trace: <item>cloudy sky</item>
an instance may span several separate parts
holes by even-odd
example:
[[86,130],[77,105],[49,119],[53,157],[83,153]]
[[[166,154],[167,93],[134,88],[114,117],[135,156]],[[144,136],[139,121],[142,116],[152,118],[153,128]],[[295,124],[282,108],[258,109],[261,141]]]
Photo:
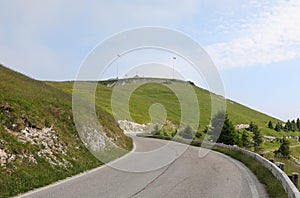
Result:
[[[300,116],[300,1],[296,0],[223,0],[187,0],[179,2],[174,0],[130,1],[112,0],[104,1],[45,0],[41,1],[33,0],[13,0],[7,1],[1,0],[0,5],[0,63],[34,78],[44,80],[66,80],[75,79],[80,65],[89,52],[105,39],[116,33],[133,28],[145,26],[155,26],[169,28],[184,33],[199,43],[208,53],[218,68],[224,84],[226,97],[283,120],[292,119]],[[170,59],[169,65],[173,64],[172,55],[165,53],[164,57],[157,56],[157,63],[166,62],[165,57],[169,55]],[[181,65],[180,59],[175,64]],[[184,71],[187,76],[190,71]],[[111,69],[111,76],[115,70]],[[122,64],[121,60],[116,64]]]

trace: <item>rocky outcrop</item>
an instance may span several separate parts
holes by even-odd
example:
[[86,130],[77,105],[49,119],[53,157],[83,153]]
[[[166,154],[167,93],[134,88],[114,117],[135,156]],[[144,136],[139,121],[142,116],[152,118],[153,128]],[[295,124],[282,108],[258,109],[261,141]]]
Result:
[[86,147],[87,147],[90,149],[95,152],[104,150],[107,146],[108,145],[117,147],[115,143],[114,144],[114,139],[107,136],[106,131],[105,133],[101,127],[101,130],[103,131],[99,132],[95,129],[90,127],[84,127],[84,132],[80,135]]
[[9,154],[4,149],[0,149],[0,165],[1,167],[5,167],[8,159]]
[[[55,130],[54,131],[53,127],[39,129],[26,127],[25,129],[21,130],[21,132],[16,132],[6,128],[6,130],[18,138],[18,141],[25,143],[29,143],[33,145],[37,145],[40,149],[37,153],[38,157],[44,158],[53,166],[58,166],[66,168],[72,165],[67,160],[58,158],[57,155],[60,154],[67,157],[68,147],[64,143],[60,141]],[[19,159],[26,159],[32,163],[37,164],[36,158],[31,154],[21,152],[9,158],[7,157],[10,155],[2,151],[1,160],[1,166],[5,166],[7,162],[12,161]]]
[[150,132],[150,127],[151,129],[152,125],[151,123],[144,124],[140,124],[126,120],[119,120],[118,123],[120,128],[123,130],[124,134],[136,134],[141,133]]
[[248,129],[250,125],[248,124],[239,124],[234,127],[237,129]]

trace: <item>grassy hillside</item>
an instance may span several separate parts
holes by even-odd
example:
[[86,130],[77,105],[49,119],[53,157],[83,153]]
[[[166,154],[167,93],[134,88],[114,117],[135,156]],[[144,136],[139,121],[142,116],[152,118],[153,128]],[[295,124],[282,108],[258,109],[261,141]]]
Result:
[[[156,83],[148,83],[150,84],[145,84],[136,89],[131,96],[130,101],[130,107],[131,115],[137,123],[142,123],[149,122],[150,119],[148,111],[151,105],[157,103],[161,103],[166,108],[168,116],[167,119],[175,123],[179,123],[181,114],[179,102],[175,94],[169,88],[162,84]],[[230,100],[227,100],[227,111],[230,119],[235,125],[240,124],[249,124],[251,121],[256,123],[262,131],[263,134],[273,135],[275,136],[290,135],[290,133],[283,132],[279,133],[267,128],[267,123],[271,120],[273,123],[282,122],[282,121],[262,113]],[[196,86],[193,86],[198,98],[201,116],[200,121],[200,130],[203,130],[205,126],[209,124],[211,100],[209,91],[200,88]],[[96,94],[96,104],[100,106],[108,112],[112,114],[111,103],[111,98],[113,87],[109,87],[106,85],[113,82],[109,82],[105,81],[103,82],[99,82]],[[47,84],[54,86],[68,93],[72,93],[73,86],[73,82],[47,82]],[[126,89],[128,85],[124,85],[122,89]]]
[[[0,173],[0,197],[12,196],[36,187],[42,186],[100,165],[101,163],[89,153],[82,143],[77,133],[72,114],[72,98],[70,94],[48,85],[46,83],[34,80],[4,67],[0,65]],[[122,132],[111,115],[99,107],[96,107],[100,122],[109,137],[113,138],[118,146],[129,149],[131,148],[131,140],[126,137]]]
[[[227,111],[229,118],[233,123],[234,125],[241,124],[249,124],[251,121],[257,124],[263,135],[274,136],[279,138],[275,140],[269,140],[264,137],[263,150],[264,151],[269,153],[264,154],[267,159],[272,158],[276,161],[280,161],[286,163],[286,171],[289,175],[292,172],[299,172],[299,163],[292,158],[283,158],[274,156],[273,152],[267,152],[278,149],[281,143],[280,138],[284,136],[300,136],[300,132],[284,132],[282,129],[280,133],[267,127],[268,122],[272,121],[274,124],[278,122],[284,123],[282,121],[254,110],[243,105],[227,99]],[[163,84],[159,83],[148,83],[150,84],[145,84],[136,89],[131,96],[129,103],[131,114],[135,121],[139,123],[150,122],[149,109],[153,103],[161,103],[165,108],[168,114],[166,118],[174,123],[179,123],[181,113],[178,99],[172,91]],[[96,94],[96,104],[100,106],[108,112],[112,114],[111,104],[111,100],[113,89],[116,87],[110,87],[115,81],[104,81],[98,83]],[[210,114],[210,93],[206,90],[193,86],[198,98],[200,111],[201,115],[199,131],[202,131],[207,124],[209,124]],[[62,90],[67,93],[72,93],[73,87],[73,82],[47,82],[47,84]],[[297,158],[297,161],[300,159],[299,142],[293,138],[289,138],[292,147],[291,150],[293,157]],[[124,85],[118,87],[125,90],[130,89],[130,85]],[[238,131],[240,137],[243,129]],[[165,128],[173,128],[167,124]],[[252,132],[248,132],[249,136],[253,136]],[[249,164],[253,164],[250,161]]]

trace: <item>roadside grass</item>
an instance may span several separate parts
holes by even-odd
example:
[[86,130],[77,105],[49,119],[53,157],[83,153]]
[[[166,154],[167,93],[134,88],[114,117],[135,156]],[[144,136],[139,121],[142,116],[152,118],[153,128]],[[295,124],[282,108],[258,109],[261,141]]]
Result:
[[248,167],[254,174],[262,184],[264,184],[266,190],[270,198],[277,198],[288,197],[282,185],[269,170],[265,167],[258,161],[249,156],[245,155],[242,153],[238,151],[234,151],[229,149],[218,147],[214,146],[216,147],[213,147],[213,150],[223,153],[235,159],[240,161]]
[[[290,157],[288,158],[280,157],[276,157],[272,151],[271,153],[264,154],[264,157],[268,159],[273,158],[275,162],[281,162],[285,164],[284,167],[284,171],[287,175],[291,175],[294,172],[300,173],[300,165],[295,162],[295,160]],[[294,148],[290,148],[291,154],[293,156],[298,159],[300,158],[300,147],[292,147]],[[298,186],[298,190],[300,190],[300,186]]]
[[[262,144],[263,152],[267,153],[270,152],[277,150],[280,147],[281,143],[281,138],[278,138],[272,141],[266,141]],[[297,149],[293,149],[298,147],[299,146],[300,146],[299,142],[296,140],[291,138],[289,139],[290,145],[290,150],[295,150]],[[300,152],[298,153],[294,153],[294,155],[292,154],[295,158],[296,157],[300,158]],[[252,151],[254,150],[253,148]]]
[[280,142],[276,141],[272,141],[274,142],[266,142],[262,145],[263,149],[264,152],[269,151],[275,150],[279,148],[280,146]]
[[[20,193],[26,192],[35,188],[41,187],[50,184],[54,182],[71,176],[90,169],[100,166],[102,164],[97,160],[84,160],[89,158],[93,158],[87,151],[85,158],[80,159],[81,164],[77,161],[71,162],[73,165],[73,167],[68,169],[62,168],[55,168],[50,165],[46,160],[42,158],[36,157],[38,165],[34,165],[29,163],[25,161],[21,164],[14,165],[10,164],[8,165],[6,170],[1,169],[0,180],[1,187],[0,190],[0,197],[8,197],[16,195]],[[5,171],[8,169],[10,170],[16,168],[17,166],[17,171]]]
[[291,155],[298,159],[300,159],[300,146],[296,146],[298,147],[290,147]]

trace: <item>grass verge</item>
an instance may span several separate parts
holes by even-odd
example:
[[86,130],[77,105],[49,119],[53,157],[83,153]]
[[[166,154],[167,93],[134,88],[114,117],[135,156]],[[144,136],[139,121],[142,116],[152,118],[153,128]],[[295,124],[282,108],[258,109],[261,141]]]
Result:
[[262,184],[264,184],[266,191],[268,194],[270,198],[275,198],[288,197],[286,192],[281,184],[270,171],[259,162],[251,157],[244,154],[238,151],[234,151],[229,149],[218,147],[213,147],[213,150],[227,155],[239,161],[240,161],[248,167],[254,174]]

